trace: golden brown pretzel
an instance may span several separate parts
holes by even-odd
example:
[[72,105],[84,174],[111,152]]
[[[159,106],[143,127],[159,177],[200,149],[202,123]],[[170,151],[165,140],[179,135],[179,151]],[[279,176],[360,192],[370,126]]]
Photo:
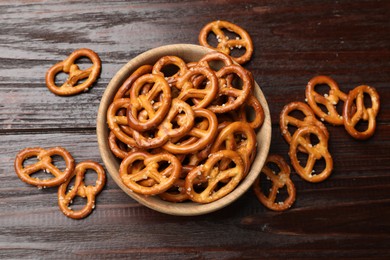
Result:
[[155,129],[143,132],[133,131],[133,137],[137,144],[137,146],[143,149],[149,149],[158,148],[165,144],[169,139],[169,135],[158,135],[158,130],[156,129]]
[[[222,21],[218,20],[209,23],[202,28],[199,35],[199,41],[200,45],[220,51],[228,55],[230,55],[232,49],[237,48],[239,49],[243,47],[246,51],[242,56],[238,57],[232,57],[237,63],[242,64],[250,60],[253,52],[253,45],[252,40],[249,34],[245,30],[238,26],[234,24],[227,21]],[[215,35],[219,43],[216,47],[210,45],[207,40],[208,36],[211,32]],[[234,39],[229,39],[229,37],[225,35],[224,30],[225,29],[233,32],[239,36]]]
[[[170,109],[167,115],[162,122],[157,128],[155,132],[152,136],[144,136],[145,131],[142,133],[134,130],[133,135],[134,139],[137,143],[139,147],[147,149],[160,147],[166,143],[169,140],[173,138],[180,138],[187,134],[192,128],[194,123],[195,114],[191,107],[185,102],[176,98],[172,100],[172,104]],[[174,121],[178,127],[173,128]]]
[[[192,108],[185,102],[177,98],[172,100],[172,104],[170,109],[166,117],[158,127],[159,131],[158,130],[158,135],[166,135],[172,138],[181,138],[190,131],[194,124],[195,114]],[[178,127],[174,127],[174,121]]]
[[[317,116],[322,120],[320,121],[325,121],[334,125],[343,125],[344,121],[343,118],[336,109],[336,106],[340,100],[344,103],[347,99],[347,95],[339,89],[338,84],[331,78],[327,76],[316,76],[309,81],[307,85],[305,93],[307,101],[309,105]],[[330,89],[328,94],[321,95],[315,91],[315,87],[320,84],[324,84],[329,85]],[[322,111],[318,104],[325,106],[328,112],[326,113]]]
[[[244,103],[239,109],[238,113],[240,120],[240,121],[249,123],[249,124],[253,129],[257,129],[258,128],[263,124],[265,117],[263,108],[259,100],[252,94],[250,94],[248,98]],[[248,107],[253,109],[254,115],[248,115],[248,111],[247,109]],[[250,118],[253,116],[253,119]]]
[[[127,111],[128,123],[133,129],[141,132],[152,129],[161,123],[168,112],[171,105],[171,90],[166,80],[162,76],[153,74],[145,74],[140,77],[134,82],[132,87],[130,90],[130,103]],[[138,115],[141,110],[146,110],[149,119],[140,121]],[[152,88],[145,94],[139,93],[145,84],[153,84]],[[153,104],[158,101],[161,101],[161,106],[155,111]],[[158,100],[160,97],[162,100]]]
[[[65,149],[61,147],[57,147],[45,149],[38,147],[33,148],[26,148],[20,151],[16,156],[14,164],[15,171],[18,176],[22,181],[35,186],[40,187],[49,187],[58,186],[68,180],[74,169],[74,160],[71,154]],[[64,171],[62,171],[55,166],[52,162],[52,157],[56,155],[60,156],[65,160],[66,167]],[[50,173],[55,176],[54,178],[46,179],[40,179],[30,176],[35,173],[41,170]],[[38,160],[38,162],[27,166],[23,166],[24,161],[35,156]]]
[[137,79],[143,75],[148,74],[152,72],[152,66],[150,65],[143,65],[136,70],[128,77],[115,94],[114,99],[115,100],[122,98],[129,98],[129,91],[136,79]]
[[[83,48],[74,51],[67,59],[56,64],[49,69],[46,74],[46,84],[50,91],[58,95],[67,96],[77,94],[88,89],[95,82],[99,75],[101,70],[101,62],[99,57],[96,53],[89,49]],[[86,57],[90,59],[92,63],[92,66],[84,70],[80,70],[78,65],[75,64],[75,61],[82,57]],[[57,86],[55,83],[55,79],[56,75],[61,72],[69,74],[68,78],[65,83],[61,86]],[[86,79],[85,81],[77,85],[76,84],[80,81]]]
[[[192,107],[194,108],[204,108],[208,106],[213,100],[216,96],[218,92],[218,80],[216,75],[210,68],[199,66],[191,68],[177,81],[176,87],[180,89],[181,91],[178,98],[184,101],[190,99],[194,99],[201,100]],[[199,87],[195,85],[193,79],[195,77],[207,78],[207,83],[205,88],[196,88]]]
[[189,198],[188,194],[186,193],[185,186],[185,178],[190,171],[196,167],[192,165],[182,165],[182,170],[181,177],[173,184],[171,188],[164,192],[159,194],[160,198],[166,201],[175,202],[182,202],[188,200]]
[[[218,70],[225,66],[232,65],[233,61],[230,56],[221,52],[216,51],[205,54],[198,62],[186,64],[188,65],[186,66],[191,69],[192,68],[201,66],[209,68],[216,73]],[[199,86],[203,82],[206,77],[205,76],[197,75],[196,77],[192,77],[191,81],[194,85],[195,86]],[[193,101],[196,105],[200,101],[194,98]]]
[[[186,178],[185,187],[187,193],[191,200],[200,203],[209,203],[219,199],[225,196],[233,190],[239,183],[243,177],[244,173],[244,163],[237,152],[229,150],[221,150],[215,153],[211,153],[204,165],[197,166],[197,167],[189,172]],[[235,165],[226,169],[222,170],[218,167],[218,163],[224,159],[230,159]],[[202,191],[198,192],[195,185],[201,182],[205,183],[205,187]],[[222,183],[223,181],[223,186],[219,187]]]
[[124,143],[131,147],[139,147],[133,137],[134,130],[130,127],[126,127],[128,124],[128,120],[126,116],[119,113],[120,109],[125,109],[129,106],[130,102],[129,98],[118,99],[112,102],[108,108],[107,113],[107,122],[108,126],[118,139]]
[[[233,122],[225,127],[218,135],[215,140],[211,149],[211,154],[220,150],[232,150],[237,152],[241,157],[244,163],[244,176],[249,172],[252,161],[256,152],[256,135],[252,127],[248,123],[242,122]],[[222,164],[226,165],[222,161],[221,165]]]
[[[187,65],[180,57],[174,56],[162,56],[153,66],[152,74],[157,74],[163,76],[167,81],[169,85],[174,84],[177,82],[178,78],[185,74],[188,70]],[[162,71],[163,68],[169,65],[174,65],[179,68],[179,71],[178,71],[174,74],[170,76],[166,76]]]
[[[85,161],[78,164],[77,165],[70,179],[64,183],[59,186],[58,191],[58,204],[62,212],[68,217],[75,219],[80,219],[85,217],[89,215],[95,207],[95,200],[96,196],[100,193],[104,186],[106,181],[106,175],[104,169],[101,165],[96,162],[90,161]],[[82,209],[76,210],[72,210],[69,206],[73,200],[77,196],[87,199],[87,203]],[[97,174],[97,179],[94,185],[90,185],[86,186],[84,182],[85,175],[88,169],[94,170]],[[70,182],[75,177],[75,182],[73,187],[70,187],[69,191],[67,192],[68,187]]]
[[[296,196],[296,190],[294,184],[290,178],[290,174],[291,170],[284,158],[279,155],[271,154],[267,158],[265,163],[259,175],[253,184],[253,188],[256,195],[258,199],[263,205],[272,210],[279,211],[286,210],[291,207],[295,200]],[[264,191],[261,186],[261,174],[265,174],[267,178],[272,182],[272,186],[269,191],[269,193]],[[277,201],[277,195],[280,189],[284,188],[286,186],[288,195],[283,201]],[[279,171],[277,173],[272,170],[269,166],[269,164],[275,164],[278,168]]]
[[201,150],[207,146],[211,142],[212,142],[217,134],[217,129],[218,123],[216,115],[212,112],[206,109],[198,108],[199,109],[194,109],[195,117],[200,118],[204,118],[206,123],[200,127],[194,126],[185,137],[187,136],[192,137],[184,143],[179,140],[175,140],[169,141],[162,147],[167,151],[174,154],[187,154],[196,152]]
[[[148,112],[147,110],[143,109],[138,114],[138,119],[140,122],[144,122],[148,120],[149,117]],[[152,102],[152,107],[156,112],[162,105],[163,100],[159,101]],[[146,94],[150,89],[145,92],[142,93],[145,94]],[[154,129],[156,127],[153,127],[150,129]]]
[[[380,107],[380,100],[379,95],[375,89],[375,88],[366,85],[362,85],[355,88],[349,92],[347,99],[344,105],[343,115],[344,119],[344,124],[345,128],[350,135],[355,138],[363,140],[369,138],[374,134],[376,127],[376,117]],[[362,131],[357,130],[356,126],[360,120],[368,121],[368,126],[366,130]],[[371,107],[366,109],[364,102],[364,95],[365,93],[369,95],[371,100]]]
[[108,141],[109,147],[113,154],[117,157],[121,159],[125,158],[128,154],[128,153],[138,148],[134,147],[128,147],[130,146],[126,144],[119,140],[112,131],[110,131]]
[[[288,144],[290,144],[292,138],[291,134],[288,129],[288,126],[291,125],[298,128],[308,125],[314,125],[320,128],[322,132],[323,132],[327,139],[329,138],[329,133],[325,125],[318,120],[316,118],[314,113],[308,105],[302,102],[290,102],[289,104],[285,105],[280,114],[280,118],[279,122],[281,134]],[[294,111],[299,111],[303,113],[305,117],[301,120],[297,118],[290,114]],[[305,151],[303,147],[299,146],[299,150],[303,152]]]
[[[237,109],[244,103],[251,93],[253,88],[252,81],[249,75],[246,70],[242,67],[234,64],[229,66],[225,66],[218,71],[216,75],[220,80],[220,83],[218,95],[220,96],[225,96],[233,98],[227,102],[222,104],[215,105],[211,105],[207,108],[215,113],[223,113]],[[234,75],[241,79],[242,85],[240,89],[235,87],[226,77],[231,76],[229,75]],[[224,80],[221,81],[221,79],[226,79]]]
[[[328,150],[328,141],[326,137],[320,128],[316,126],[312,125],[308,125],[300,128],[295,132],[292,138],[290,145],[289,154],[291,161],[292,165],[296,171],[301,177],[307,181],[312,182],[320,182],[324,180],[329,177],[333,169],[333,160],[331,155]],[[297,150],[298,146],[302,146],[308,155],[308,158],[305,166],[303,168],[301,165],[297,155],[298,151]],[[320,158],[324,158],[325,163],[325,167],[322,172],[314,175],[314,168],[316,161],[322,159]],[[309,136],[307,136],[312,134],[318,137],[319,143],[315,145],[311,144]]]
[[[121,163],[119,170],[120,176],[124,184],[130,189],[135,192],[146,195],[156,195],[168,190],[179,177],[181,172],[182,167],[180,161],[173,155],[165,152],[157,155],[153,155],[146,152],[138,151],[130,153]],[[142,161],[145,166],[135,172],[129,172],[133,164],[138,161]],[[141,184],[146,180],[151,180],[151,186]],[[160,172],[159,168],[162,164],[166,164],[167,167]]]
[[[228,66],[233,64],[233,62],[230,56],[226,54],[221,52],[215,51],[216,52],[211,52],[206,54],[198,61],[197,66],[204,66],[208,67],[217,72],[220,69],[225,66]],[[224,64],[223,65],[222,67],[220,63]]]

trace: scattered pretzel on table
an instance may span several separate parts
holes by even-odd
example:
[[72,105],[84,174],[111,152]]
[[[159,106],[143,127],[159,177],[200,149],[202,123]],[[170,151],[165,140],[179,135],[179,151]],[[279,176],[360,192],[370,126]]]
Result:
[[[289,125],[299,128],[308,125],[314,125],[320,128],[324,134],[327,139],[329,138],[329,133],[325,125],[316,118],[314,113],[308,105],[302,102],[295,101],[297,102],[291,102],[284,106],[280,114],[280,118],[279,123],[281,133],[286,142],[289,144],[291,143],[292,136],[289,130]],[[294,111],[302,112],[304,116],[303,120],[300,119],[292,115]],[[298,146],[299,151],[306,152],[302,146]]]
[[[345,102],[347,98],[347,94],[346,94],[340,90],[337,83],[331,78],[327,76],[320,75],[315,77],[311,79],[307,85],[305,94],[308,103],[314,112],[321,120],[321,121],[325,121],[334,125],[343,125],[344,121],[342,115],[337,111],[336,107],[339,101]],[[315,91],[315,87],[320,84],[324,84],[328,85],[330,89],[328,94],[322,95]],[[328,112],[327,113],[323,111],[318,104],[325,106]]]
[[[226,54],[229,55],[234,48],[240,49],[245,47],[245,53],[239,57],[232,57],[237,63],[242,64],[250,60],[253,52],[253,45],[252,40],[249,34],[242,28],[234,24],[227,21],[222,21],[219,20],[208,23],[201,29],[199,36],[199,41],[200,45],[217,50]],[[212,32],[216,36],[218,43],[216,47],[211,46],[208,40],[208,35]],[[233,32],[238,35],[235,39],[231,39],[227,36],[224,31],[225,29],[229,31]]]
[[[331,155],[328,150],[328,140],[322,130],[318,127],[314,125],[308,125],[300,128],[295,132],[292,138],[290,145],[289,154],[291,161],[292,165],[298,174],[305,180],[309,182],[321,182],[329,177],[333,169],[333,160]],[[299,145],[303,147],[305,152],[308,156],[305,166],[302,166],[300,161],[298,157],[298,149]],[[322,157],[325,162],[325,166],[321,173],[315,173],[314,169],[316,161],[321,159]],[[309,134],[310,136],[312,134],[318,137],[319,143],[313,145],[310,140]]]
[[[74,170],[75,165],[74,160],[71,154],[65,149],[61,147],[56,147],[45,149],[38,147],[32,148],[26,148],[20,151],[17,155],[14,163],[15,171],[18,176],[22,181],[27,183],[41,188],[44,187],[52,187],[57,186],[69,179],[69,178]],[[64,172],[59,169],[52,163],[53,157],[56,155],[62,157],[65,162],[66,166]],[[45,179],[41,179],[33,177],[31,175],[41,170],[50,173],[55,176],[53,178]],[[28,159],[33,157],[37,158],[39,162],[25,166],[24,167],[24,162]]]
[[[253,185],[253,189],[258,199],[263,205],[272,210],[279,211],[288,210],[286,209],[290,208],[295,201],[296,197],[296,190],[293,182],[290,177],[290,173],[291,171],[289,166],[283,157],[275,154],[270,154],[267,158],[263,168],[262,169],[259,176],[256,179]],[[266,175],[267,179],[271,181],[272,185],[269,191],[265,192],[261,182],[261,178],[262,174]],[[282,201],[278,201],[277,196],[280,190],[286,186],[288,196]],[[271,164],[275,164],[279,171],[275,172],[269,165]]]
[[[45,149],[38,147],[33,148],[25,148],[18,153],[15,159],[15,172],[22,181],[40,188],[53,187],[58,187],[58,203],[61,210],[66,216],[76,219],[80,219],[89,215],[95,206],[95,197],[102,189],[105,183],[106,177],[104,169],[100,164],[91,161],[87,161],[80,163],[75,167],[75,163],[71,154],[65,149],[61,147],[56,147]],[[98,177],[95,186],[85,186],[83,179],[87,169],[91,169],[98,173]],[[87,198],[87,205],[80,210],[75,211],[70,209],[69,206],[76,195],[78,196]],[[53,156],[61,156],[65,162],[65,169],[63,172],[53,164]],[[53,178],[45,179],[41,179],[29,176],[42,170],[55,176]],[[25,161],[34,157],[38,158],[38,162],[25,166]],[[75,186],[66,193],[67,187],[74,177],[76,177]]]
[[[74,51],[70,56],[63,61],[56,64],[49,69],[46,74],[46,84],[50,91],[58,95],[63,96],[68,96],[77,94],[86,90],[91,87],[98,77],[100,73],[101,69],[101,62],[99,57],[96,53],[89,49],[83,48]],[[90,59],[92,63],[92,66],[84,70],[80,70],[79,66],[74,62],[81,57],[86,57]],[[55,82],[56,75],[61,72],[63,72],[69,75],[67,79],[61,86],[57,86]],[[78,83],[83,80],[85,80],[84,82]]]
[[[350,91],[346,100],[343,111],[344,123],[345,128],[350,135],[355,138],[363,140],[367,139],[373,135],[375,131],[376,125],[376,117],[379,110],[380,104],[380,99],[378,94],[375,88],[366,85],[362,85],[357,87]],[[356,129],[356,125],[357,125],[359,121],[368,121],[368,125],[366,130],[361,131]],[[371,103],[371,107],[367,108],[364,103],[364,95],[367,94],[370,96]]]
[[[85,161],[78,164],[75,169],[70,178],[64,183],[59,186],[58,191],[58,204],[62,212],[67,216],[74,219],[79,219],[84,218],[90,214],[95,207],[95,197],[100,193],[104,186],[106,181],[106,177],[105,172],[102,166],[96,162],[90,161]],[[69,207],[76,195],[87,199],[87,204],[82,208],[78,210],[74,210]],[[97,173],[97,177],[95,185],[87,185],[86,187],[84,180],[86,172],[89,169],[94,171]],[[75,178],[75,182],[74,186],[67,191],[69,184],[73,178]]]

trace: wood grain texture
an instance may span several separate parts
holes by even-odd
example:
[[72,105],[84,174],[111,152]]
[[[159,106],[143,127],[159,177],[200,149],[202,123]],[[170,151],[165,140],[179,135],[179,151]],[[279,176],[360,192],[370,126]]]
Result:
[[[2,0],[0,7],[0,259],[58,258],[109,259],[226,259],[249,258],[390,258],[390,90],[390,2],[385,0],[373,1],[353,0],[325,1],[166,1],[88,1]],[[297,188],[297,201],[290,210],[280,213],[270,211],[264,208],[250,191],[233,204],[219,211],[207,215],[194,217],[178,217],[161,214],[142,206],[127,196],[108,176],[107,185],[98,197],[95,211],[85,219],[77,221],[66,218],[58,209],[55,188],[39,190],[20,181],[14,172],[13,163],[16,153],[27,146],[62,146],[68,149],[78,162],[89,159],[101,162],[95,131],[97,111],[102,94],[114,74],[132,58],[149,49],[166,44],[183,43],[197,44],[198,31],[207,23],[219,19],[229,20],[245,28],[253,38],[255,50],[252,60],[244,66],[252,71],[268,101],[273,125],[271,153],[279,153],[287,157],[288,146],[281,137],[278,127],[279,114],[284,105],[292,101],[304,101],[304,90],[307,83],[313,76],[324,74],[333,77],[345,93],[362,83],[376,88],[382,98],[376,134],[367,141],[358,141],[351,138],[343,128],[327,125],[330,133],[330,150],[333,156],[335,167],[331,177],[324,182],[316,184],[306,183],[293,172],[293,180]],[[62,60],[74,50],[85,46],[98,53],[102,61],[102,72],[97,82],[88,92],[72,97],[58,97],[47,90],[44,80],[47,69]]]

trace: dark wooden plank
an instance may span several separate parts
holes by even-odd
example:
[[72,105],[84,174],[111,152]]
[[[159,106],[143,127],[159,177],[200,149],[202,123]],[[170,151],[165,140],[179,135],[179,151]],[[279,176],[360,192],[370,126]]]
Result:
[[[19,131],[23,129],[45,129],[49,130],[54,129],[59,129],[94,128],[96,125],[96,119],[98,107],[106,85],[102,87],[98,84],[87,92],[76,96],[68,97],[60,97],[55,95],[48,90],[45,85],[40,84],[27,86],[7,85],[0,84],[2,91],[0,98],[0,131]],[[302,78],[300,85],[293,85],[275,86],[261,85],[262,89],[267,99],[273,124],[277,126],[279,119],[279,115],[283,107],[290,102],[297,101],[304,102],[306,84],[313,77],[310,76],[305,79]],[[367,84],[376,88],[380,96],[381,102],[381,106],[379,114],[377,118],[378,124],[388,124],[390,121],[390,115],[384,111],[390,110],[390,103],[385,101],[390,99],[387,83],[369,82],[344,83],[337,79],[340,77],[332,77],[340,83],[340,88],[347,92],[360,85]],[[257,81],[261,84],[261,79]]]
[[[389,131],[389,126],[379,125],[377,130],[377,134],[369,140],[363,141],[358,141],[348,136],[344,129],[337,127],[329,127],[330,135],[330,151],[333,157],[335,166],[334,175],[332,175],[332,182],[345,179],[351,179],[387,177],[390,167],[390,163],[387,159],[390,155],[390,150],[385,148],[390,146]],[[26,147],[34,147],[39,146],[47,148],[55,146],[61,146],[65,148],[70,152],[78,162],[90,159],[102,163],[99,153],[95,132],[93,131],[88,131],[84,133],[74,132],[57,132],[40,134],[38,133],[34,134],[34,138],[29,134],[2,135],[2,141],[0,144],[0,161],[2,174],[0,178],[6,187],[14,182],[14,177],[13,162],[16,155],[19,151]],[[288,161],[288,146],[281,136],[278,128],[274,128],[270,153],[278,153],[283,155]],[[367,157],[367,154],[374,154],[379,151],[374,157]],[[335,183],[328,183],[330,185],[334,187]],[[315,184],[320,187],[323,184]],[[380,180],[377,184],[381,184]]]

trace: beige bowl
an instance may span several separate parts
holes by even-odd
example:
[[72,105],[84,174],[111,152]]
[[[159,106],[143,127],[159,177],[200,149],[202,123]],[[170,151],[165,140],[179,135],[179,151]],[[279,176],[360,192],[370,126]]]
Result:
[[160,58],[167,55],[173,55],[178,56],[187,62],[198,61],[204,54],[213,51],[202,46],[186,44],[177,44],[159,47],[145,52],[139,55],[130,61],[120,69],[112,79],[104,92],[99,108],[97,118],[97,135],[100,153],[103,161],[109,173],[118,186],[131,197],[140,203],[150,208],[167,214],[189,216],[205,214],[218,210],[228,205],[236,200],[248,190],[258,175],[263,165],[268,154],[271,138],[271,123],[269,109],[265,97],[256,82],[255,87],[255,94],[261,103],[263,107],[265,115],[265,120],[263,125],[257,134],[258,150],[250,171],[244,180],[230,193],[224,197],[214,202],[206,204],[200,204],[192,202],[174,203],[165,201],[156,196],[146,196],[137,194],[133,192],[123,184],[118,172],[120,161],[111,153],[108,143],[108,138],[109,130],[106,122],[106,116],[107,110],[112,101],[114,96],[118,89],[127,78],[134,70],[142,65],[149,64],[153,64]]

